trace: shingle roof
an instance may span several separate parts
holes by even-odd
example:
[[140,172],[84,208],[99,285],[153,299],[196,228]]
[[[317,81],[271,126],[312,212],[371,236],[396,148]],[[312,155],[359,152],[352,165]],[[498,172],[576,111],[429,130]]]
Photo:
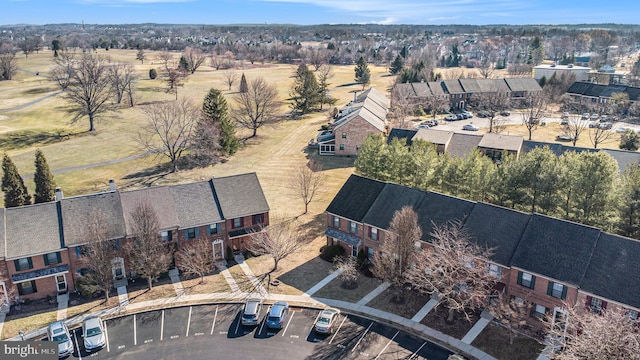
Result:
[[420,97],[428,97],[432,96],[432,92],[427,83],[411,83],[411,85],[415,94],[415,96]]
[[327,228],[325,231],[325,235],[335,238],[348,244],[352,246],[359,246],[361,242],[361,238],[339,230],[331,228]]
[[532,214],[524,213],[490,204],[478,202],[472,210],[464,224],[464,228],[470,236],[472,241],[485,248],[492,248],[494,253],[491,259],[498,264],[505,266],[510,266],[512,256],[522,236]]
[[432,129],[419,129],[415,135],[411,139],[412,142],[419,139],[435,144],[439,144],[444,145],[448,144],[451,140],[454,134],[454,131],[448,131]]
[[601,231],[596,228],[537,214],[533,214],[513,257],[511,262],[513,266],[573,285],[578,286],[584,275]]
[[387,137],[387,144],[390,144],[393,139],[396,138],[402,141],[403,140],[405,141],[406,145],[411,145],[412,139],[416,134],[418,132],[415,130],[404,129],[396,128],[392,128]]
[[52,202],[31,205],[5,209],[6,219],[6,259],[19,258],[39,254],[50,253],[61,249],[62,245],[58,214],[57,203]]
[[478,147],[478,145],[482,139],[482,135],[464,134],[458,133],[454,133],[448,147],[447,152],[452,156],[465,158],[472,150]]
[[526,91],[541,91],[542,89],[537,81],[533,78],[506,78],[504,79],[508,86],[513,92]]
[[492,93],[498,92],[499,93],[506,93],[510,92],[510,90],[506,83],[504,79],[477,79],[477,83],[481,90],[481,92]]
[[567,89],[566,93],[571,94],[577,94],[582,95],[586,93],[592,84],[593,83],[587,82],[582,82],[576,81]]
[[638,259],[640,259],[640,242],[620,236],[602,233],[594,250],[583,280],[580,285],[582,290],[605,298],[640,308],[640,273],[638,269]]
[[180,224],[176,214],[173,199],[171,194],[170,187],[162,186],[130,191],[120,192],[120,197],[122,204],[127,235],[133,235],[131,215],[135,210],[138,205],[146,202],[153,208],[158,217],[160,229],[167,229],[178,228]]
[[460,220],[464,222],[465,218],[470,214],[476,202],[434,192],[427,192],[421,202],[416,209],[420,225],[423,231],[423,239],[428,241],[431,237],[430,235],[434,226],[442,225],[450,221]]
[[366,178],[358,175],[351,175],[336,195],[325,211],[360,223],[369,209],[385,186],[384,182]]
[[90,240],[86,238],[87,225],[91,216],[97,211],[102,213],[107,224],[108,233],[107,235],[109,239],[121,238],[125,236],[125,226],[119,192],[107,192],[96,194],[65,198],[60,201],[65,246],[71,246],[83,244]]
[[447,95],[443,87],[443,83],[441,82],[429,82],[427,83],[432,93],[433,94],[437,96],[440,95]]
[[417,206],[423,199],[425,195],[424,191],[403,186],[391,183],[387,183],[377,197],[362,220],[362,222],[381,229],[388,229],[390,223],[395,213],[405,206],[410,206],[415,210]]
[[356,101],[351,103],[348,107],[348,112],[339,119],[334,122],[334,131],[340,127],[358,117],[369,123],[380,131],[384,131],[386,126],[386,119],[389,103],[388,98],[374,88],[371,88],[357,96]]
[[478,147],[516,151],[520,151],[522,147],[523,141],[523,137],[514,135],[507,135],[492,133],[485,133],[482,137],[479,143],[478,142]]
[[481,89],[476,79],[468,78],[464,78],[466,79],[459,79],[460,83],[464,89],[465,92],[470,93],[477,93],[481,92]]
[[449,94],[453,94],[464,93],[464,91],[459,81],[460,80],[443,80],[442,83],[443,83],[446,90]]
[[603,149],[601,150],[611,155],[616,161],[620,172],[624,172],[628,167],[633,165],[638,166],[640,163],[640,153],[634,151],[630,151],[609,149]]
[[7,247],[6,246],[6,233],[5,229],[6,219],[6,212],[5,208],[1,208],[0,213],[0,260],[4,259],[6,256]]
[[265,213],[269,211],[269,207],[256,173],[248,173],[233,176],[214,178],[212,180],[215,192],[221,208],[223,217],[227,219],[240,217],[254,214]]

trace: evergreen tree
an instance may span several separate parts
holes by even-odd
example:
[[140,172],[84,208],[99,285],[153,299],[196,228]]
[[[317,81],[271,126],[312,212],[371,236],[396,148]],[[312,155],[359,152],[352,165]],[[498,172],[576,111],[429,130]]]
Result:
[[247,93],[248,91],[248,86],[246,78],[244,72],[241,77],[241,79],[239,87],[239,92],[242,93]]
[[617,227],[620,234],[637,239],[640,238],[640,168],[636,166],[629,166],[625,171],[621,179],[620,193],[618,207],[619,222]]
[[55,199],[55,185],[52,174],[42,151],[38,149],[35,154],[35,173],[34,177],[35,187],[34,203],[40,203],[52,201]]
[[406,59],[407,57],[408,50],[407,49],[406,44],[401,50],[399,55],[403,58]]
[[384,136],[378,134],[369,134],[363,141],[357,155],[358,155],[355,161],[355,172],[360,175],[383,181],[388,181],[387,168],[387,164],[383,161],[386,159],[387,147]]
[[232,155],[238,150],[240,143],[238,139],[235,135],[235,127],[228,115],[228,105],[223,95],[219,90],[212,88],[206,96],[203,103],[203,109],[204,117],[203,121],[209,121],[219,127],[220,135],[219,143],[220,145],[220,151],[225,155]]
[[356,64],[355,71],[355,81],[363,86],[363,90],[370,82],[371,74],[366,61],[362,55],[358,60]]
[[390,73],[394,75],[399,73],[403,68],[404,66],[404,62],[401,56],[397,55],[391,64],[389,69]]
[[15,165],[6,153],[2,163],[3,175],[1,188],[4,193],[4,204],[6,208],[28,205],[31,203],[31,197],[28,193],[27,189]]
[[293,110],[298,112],[304,115],[310,112],[320,104],[322,94],[320,90],[320,87],[313,72],[305,66],[297,71],[296,78],[290,93],[291,98],[293,102],[292,106]]
[[187,73],[191,72],[191,67],[188,61],[184,55],[180,57],[179,64],[179,68],[182,72]]
[[640,139],[638,135],[635,131],[631,130],[627,130],[621,135],[620,142],[620,146],[619,144],[620,149],[634,151],[638,150],[640,143]]

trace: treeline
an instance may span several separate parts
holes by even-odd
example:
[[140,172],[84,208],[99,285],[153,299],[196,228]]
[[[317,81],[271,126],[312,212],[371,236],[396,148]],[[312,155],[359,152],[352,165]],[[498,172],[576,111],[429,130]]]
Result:
[[482,201],[526,212],[534,212],[602,228],[606,231],[640,239],[640,167],[634,166],[619,174],[616,161],[606,152],[568,152],[558,157],[548,148],[538,148],[517,157],[504,153],[500,165],[496,165],[490,158],[475,150],[464,158],[454,157],[447,154],[438,154],[434,145],[418,139],[409,147],[396,138],[388,145],[383,136],[371,135],[363,143],[355,163],[356,173],[383,181],[388,181],[420,189],[439,192],[475,201]]

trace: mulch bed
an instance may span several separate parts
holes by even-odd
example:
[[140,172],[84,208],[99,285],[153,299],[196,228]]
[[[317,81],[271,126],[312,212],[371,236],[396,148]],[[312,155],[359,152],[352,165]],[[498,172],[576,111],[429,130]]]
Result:
[[11,306],[10,310],[7,315],[10,316],[25,314],[45,310],[50,310],[57,309],[57,303],[54,297],[52,300],[42,299],[34,300],[27,303],[19,304]]
[[442,306],[438,306],[429,312],[429,313],[421,322],[422,324],[458,339],[462,339],[478,320],[480,317],[480,312],[477,311],[470,313],[471,322],[466,319],[464,314],[460,313],[456,313],[454,322],[450,325],[447,321],[449,310]]

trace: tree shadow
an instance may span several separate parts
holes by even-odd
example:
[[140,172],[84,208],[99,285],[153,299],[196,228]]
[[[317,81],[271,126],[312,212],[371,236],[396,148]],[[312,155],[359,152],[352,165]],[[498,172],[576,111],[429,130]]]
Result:
[[24,95],[32,95],[47,94],[53,92],[52,88],[49,88],[45,86],[43,87],[39,87],[25,90],[21,93]]
[[23,130],[7,133],[0,136],[0,148],[7,150],[15,150],[38,146],[47,145],[64,141],[73,138],[88,135],[88,132],[71,133],[64,129],[56,129],[49,132],[40,132],[33,130]]
[[323,155],[319,155],[318,149],[312,148],[305,146],[302,152],[304,152],[306,157],[310,162],[312,161],[321,166],[322,170],[326,170],[339,169],[345,168],[354,167],[355,157],[333,156],[329,155],[325,156]]
[[131,180],[130,185],[133,186],[143,186],[147,187],[152,186],[155,182],[165,178],[171,172],[172,168],[168,163],[163,163],[132,173],[126,175],[122,179]]

